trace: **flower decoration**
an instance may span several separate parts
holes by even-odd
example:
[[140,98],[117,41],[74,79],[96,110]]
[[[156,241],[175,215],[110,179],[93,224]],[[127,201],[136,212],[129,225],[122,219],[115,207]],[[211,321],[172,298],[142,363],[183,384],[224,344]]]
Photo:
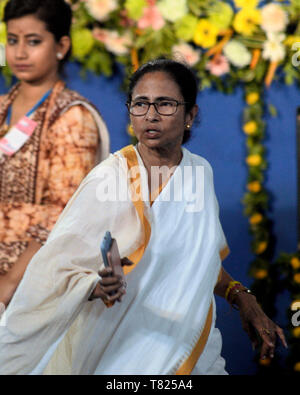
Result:
[[201,55],[200,49],[199,51],[195,49],[190,45],[184,42],[181,43],[177,44],[172,47],[172,52],[174,56],[174,58],[178,58],[179,61],[181,57],[186,63],[187,63],[191,66],[193,66],[199,62]]
[[267,39],[263,44],[263,51],[262,55],[264,59],[270,60],[272,62],[277,62],[282,61],[285,57],[286,52],[285,47],[283,44],[284,38],[285,40],[285,35],[283,34],[269,33],[267,35]]
[[250,36],[254,34],[254,33],[258,28],[258,26],[261,22],[261,14],[259,10],[250,8],[245,8],[241,10],[236,14],[236,15],[233,22],[233,26],[237,32],[242,34],[243,35]]
[[218,54],[220,55],[216,56],[211,60],[207,63],[206,67],[212,75],[219,77],[226,74],[230,71],[230,67],[229,63],[227,59],[224,55]]
[[207,19],[200,19],[196,27],[195,33],[194,36],[194,42],[199,46],[205,48],[209,48],[216,44],[219,29]]
[[149,2],[149,3],[148,7],[144,8],[142,16],[139,20],[138,23],[138,27],[141,29],[151,28],[154,30],[159,30],[165,25],[165,21],[159,9],[155,4],[154,2]]
[[89,13],[89,14],[93,17],[98,21],[104,21],[108,19],[111,12],[117,9],[119,3],[115,0],[86,0],[86,6]]
[[234,3],[237,8],[254,8],[258,6],[259,0],[234,0]]
[[256,104],[259,99],[259,94],[256,92],[252,92],[248,94],[246,98],[246,103],[250,106]]
[[288,20],[288,16],[286,12],[282,8],[279,4],[271,3],[266,5],[262,8],[261,15],[262,19],[261,24],[261,28],[267,33],[276,33],[283,32],[287,26]]
[[174,22],[182,18],[186,15],[188,11],[187,0],[176,0],[176,6],[174,6],[174,0],[162,0],[158,3],[158,7],[164,19],[171,22]]
[[124,6],[126,11],[128,12],[128,16],[136,21],[140,19],[142,16],[144,8],[146,8],[147,4],[147,1],[145,0],[126,0]]
[[88,55],[91,51],[94,45],[95,41],[93,34],[91,30],[86,28],[81,28],[83,29],[72,29],[72,43],[73,41],[72,49],[73,55],[77,57],[79,59],[81,59]]
[[247,188],[250,192],[255,193],[255,194],[261,191],[262,188],[260,183],[257,181],[253,181],[249,183],[248,182]]
[[242,68],[249,65],[251,61],[251,54],[249,50],[241,43],[235,40],[232,40],[226,44],[223,51],[225,55],[231,64],[239,68]]
[[232,22],[232,21],[234,14],[233,10],[230,5],[222,1],[219,1],[211,6],[208,12],[208,18],[211,23],[216,26],[221,30],[225,30],[229,28]]
[[299,258],[295,257],[293,257],[290,262],[290,263],[294,270],[300,269],[300,262]]
[[198,21],[197,17],[191,14],[187,14],[182,18],[174,23],[175,32],[176,36],[179,40],[184,40],[188,42],[193,40],[193,38],[195,34],[198,22]]
[[253,135],[257,130],[257,123],[254,121],[250,121],[248,122],[244,125],[243,129],[245,133],[245,134],[249,135]]

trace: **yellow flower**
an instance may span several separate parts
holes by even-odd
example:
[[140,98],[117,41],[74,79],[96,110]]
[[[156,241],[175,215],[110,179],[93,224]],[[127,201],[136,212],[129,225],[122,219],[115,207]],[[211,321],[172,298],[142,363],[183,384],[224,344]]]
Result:
[[256,250],[256,254],[258,255],[263,253],[266,249],[268,245],[269,244],[265,241],[264,241],[260,243],[259,243]]
[[293,278],[296,283],[299,284],[300,284],[300,273],[296,273]]
[[134,134],[133,126],[130,124],[129,123],[127,130],[128,134],[133,137],[135,137],[135,132]]
[[300,268],[300,261],[297,257],[293,257],[290,262],[290,263],[293,268],[294,269],[296,270]]
[[206,19],[200,19],[196,27],[196,28],[194,36],[194,42],[198,45],[204,48],[209,48],[215,45],[217,40],[218,32],[219,34],[219,29],[214,25]]
[[251,92],[253,93],[249,93],[246,97],[246,101],[248,105],[252,105],[256,103],[259,99],[259,94],[256,92]]
[[300,362],[297,362],[294,366],[293,370],[294,368],[294,371],[299,372],[300,372]]
[[254,214],[249,218],[249,220],[250,224],[253,225],[257,225],[262,222],[263,218],[262,214],[258,213]]
[[257,130],[257,123],[254,121],[250,121],[246,123],[243,128],[245,134],[250,135],[254,134]]
[[246,159],[247,164],[250,166],[259,166],[262,162],[262,158],[261,156],[257,154],[252,154],[254,155],[249,155]]
[[294,43],[296,43],[300,42],[300,36],[296,36],[290,35],[285,39],[284,44],[287,46],[292,47]]
[[261,280],[267,277],[268,273],[267,270],[263,269],[261,269],[257,270],[254,274],[254,278],[258,280]]
[[255,8],[258,4],[259,0],[234,0],[234,2],[237,8],[245,8],[243,7]]
[[293,329],[292,332],[293,337],[298,338],[300,338],[300,327],[297,327]]
[[253,35],[253,34],[257,28],[261,21],[261,15],[260,11],[255,9],[249,8],[248,7],[241,10],[237,13],[233,22],[234,29],[238,32],[244,35],[249,36]]
[[248,183],[247,187],[249,191],[253,193],[257,193],[261,191],[261,185],[258,181],[254,181],[249,183]]

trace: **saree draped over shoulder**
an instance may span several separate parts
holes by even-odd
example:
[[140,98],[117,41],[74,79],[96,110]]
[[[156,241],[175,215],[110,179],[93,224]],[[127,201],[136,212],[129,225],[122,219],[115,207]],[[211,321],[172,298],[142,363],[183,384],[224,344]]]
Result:
[[[140,156],[132,145],[112,155],[96,167],[85,179],[65,209],[45,245],[32,260],[12,301],[0,322],[0,374],[172,374],[224,374],[224,360],[220,357],[221,343],[220,333],[215,327],[215,308],[213,292],[220,274],[221,258],[225,258],[228,248],[219,220],[218,207],[213,185],[213,174],[210,166],[206,160],[183,149],[183,160],[151,206],[149,201],[148,178]],[[118,243],[121,257],[129,257],[135,264],[126,270],[127,282],[127,292],[122,301],[108,309],[101,300],[87,301],[99,279],[98,272],[101,267],[100,242],[108,229]]]
[[[44,243],[63,209],[84,178],[99,161],[107,158],[109,154],[109,135],[105,124],[95,107],[76,92],[67,89],[62,81],[58,81],[54,87],[51,94],[36,110],[31,117],[36,123],[36,127],[32,136],[20,150],[10,157],[0,153],[0,276],[5,276],[26,249],[29,241],[33,238],[40,243]],[[6,133],[7,129],[6,121],[8,112],[19,92],[18,83],[9,93],[0,97],[0,134]]]

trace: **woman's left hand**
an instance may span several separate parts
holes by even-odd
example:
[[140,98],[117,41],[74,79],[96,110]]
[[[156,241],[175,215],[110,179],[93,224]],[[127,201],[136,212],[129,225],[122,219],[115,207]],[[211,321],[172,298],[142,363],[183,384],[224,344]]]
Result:
[[271,320],[263,311],[257,302],[255,296],[241,291],[235,299],[235,303],[239,308],[239,310],[243,328],[249,336],[254,348],[258,348],[261,339],[260,359],[273,358],[277,340],[279,338],[282,344],[287,348],[286,340],[282,329]]

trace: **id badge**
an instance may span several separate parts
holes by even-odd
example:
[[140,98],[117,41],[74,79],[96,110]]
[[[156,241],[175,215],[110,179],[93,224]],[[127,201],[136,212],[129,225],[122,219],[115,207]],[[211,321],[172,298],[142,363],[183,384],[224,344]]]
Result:
[[10,129],[7,133],[0,141],[0,152],[1,152],[9,156],[12,156],[22,148],[32,135],[38,123],[26,116],[25,115],[17,124]]

